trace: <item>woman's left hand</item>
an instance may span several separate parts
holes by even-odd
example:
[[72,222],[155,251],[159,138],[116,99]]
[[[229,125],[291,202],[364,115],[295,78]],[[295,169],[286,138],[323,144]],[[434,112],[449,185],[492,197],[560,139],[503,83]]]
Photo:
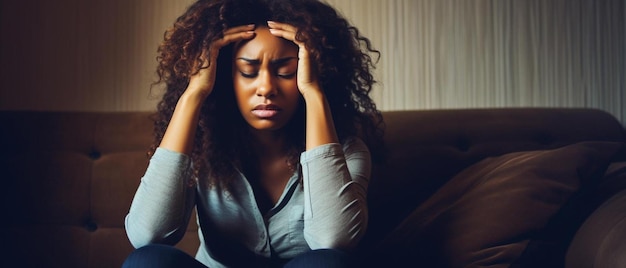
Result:
[[303,97],[306,104],[306,149],[309,150],[323,144],[338,143],[338,139],[329,105],[324,93],[319,84],[316,71],[316,63],[310,56],[309,50],[303,42],[296,39],[298,28],[288,24],[269,21],[268,24],[270,32],[275,36],[284,38],[295,43],[299,47],[298,56],[297,85]]
[[297,28],[291,25],[272,21],[268,21],[269,30],[273,35],[284,38],[293,42],[299,47],[298,58],[297,83],[301,94],[306,97],[306,93],[312,91],[322,92],[321,91],[316,75],[316,68],[312,67],[313,62],[310,58],[310,54],[304,43],[296,39]]

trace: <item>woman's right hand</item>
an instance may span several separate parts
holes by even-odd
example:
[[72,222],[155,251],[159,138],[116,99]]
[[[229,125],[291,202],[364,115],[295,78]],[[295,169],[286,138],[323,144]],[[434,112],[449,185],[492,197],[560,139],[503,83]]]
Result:
[[200,58],[203,62],[199,71],[190,77],[189,84],[184,94],[189,94],[198,93],[202,98],[206,98],[212,91],[214,86],[217,67],[217,60],[220,49],[230,43],[253,38],[255,34],[254,30],[256,25],[251,24],[249,25],[239,26],[227,29],[223,34],[223,37],[215,40],[211,43],[208,49],[204,51]]
[[200,57],[203,61],[202,68],[195,74],[190,77],[189,84],[183,94],[179,99],[173,114],[159,146],[166,149],[189,155],[192,152],[195,134],[199,119],[202,104],[206,98],[212,92],[216,78],[217,61],[219,50],[230,43],[253,38],[255,34],[254,29],[255,25],[246,25],[231,28],[225,31],[222,37],[213,41],[208,48]]

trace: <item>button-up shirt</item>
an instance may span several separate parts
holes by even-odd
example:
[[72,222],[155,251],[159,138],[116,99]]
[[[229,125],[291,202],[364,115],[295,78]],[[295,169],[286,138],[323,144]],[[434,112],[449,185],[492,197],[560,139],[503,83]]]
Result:
[[200,246],[195,258],[210,267],[251,267],[272,259],[289,259],[308,250],[324,248],[350,249],[356,245],[367,228],[367,214],[366,195],[371,169],[370,152],[361,140],[353,138],[341,144],[326,144],[304,152],[300,155],[300,167],[289,180],[278,202],[264,215],[258,208],[253,190],[243,173],[239,173],[227,191],[216,186],[209,185],[208,180],[199,179],[194,187],[189,187],[191,178],[191,161],[189,156],[160,148],[154,154],[137,190],[125,222],[127,234],[131,242],[136,248],[153,243],[176,244],[182,237],[187,227],[192,211],[196,207]]

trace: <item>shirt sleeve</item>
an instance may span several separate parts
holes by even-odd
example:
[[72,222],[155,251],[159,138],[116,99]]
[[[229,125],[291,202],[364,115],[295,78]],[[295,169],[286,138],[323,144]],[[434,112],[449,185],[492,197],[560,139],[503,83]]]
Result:
[[343,145],[339,144],[330,144],[322,145],[302,153],[301,159],[304,193],[304,236],[311,249],[330,248],[336,248],[348,250],[355,247],[365,232],[367,227],[368,213],[366,197],[371,170],[371,159],[369,150],[360,139],[352,138]]
[[185,233],[193,209],[195,197],[195,188],[191,187],[190,158],[186,155],[161,148],[157,148],[139,185],[125,220],[126,233],[132,245],[136,248],[152,243],[173,244],[177,243]]

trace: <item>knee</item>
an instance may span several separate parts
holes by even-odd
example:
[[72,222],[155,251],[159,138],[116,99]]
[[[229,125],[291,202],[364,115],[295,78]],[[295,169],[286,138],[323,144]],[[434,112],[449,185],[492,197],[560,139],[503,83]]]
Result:
[[168,264],[174,264],[186,259],[193,258],[182,251],[172,246],[156,244],[146,245],[133,251],[126,259],[122,266],[123,268],[140,267],[169,267]]
[[354,267],[354,261],[351,254],[340,250],[332,249],[317,249],[319,250],[314,250],[301,254],[286,264],[285,268],[291,268],[300,267],[298,268],[309,267],[311,268],[316,267],[327,267],[331,268],[348,267]]

